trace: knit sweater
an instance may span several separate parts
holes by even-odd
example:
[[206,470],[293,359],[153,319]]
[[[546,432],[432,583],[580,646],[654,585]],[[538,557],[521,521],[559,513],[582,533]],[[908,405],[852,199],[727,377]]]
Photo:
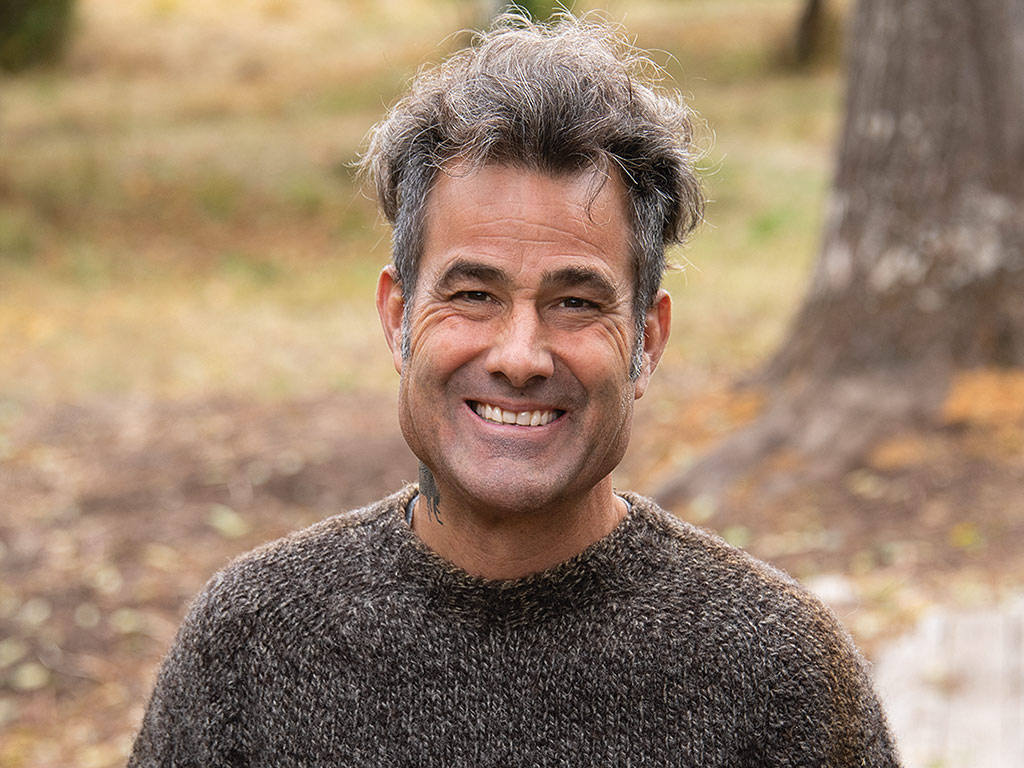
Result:
[[255,551],[214,577],[194,603],[161,670],[129,763],[130,767],[507,766],[896,766],[894,748],[862,659],[830,611],[787,576],[661,510],[652,501],[629,493],[630,513],[610,534],[567,562],[519,580],[495,581],[471,576],[428,550],[406,524],[403,511],[417,490],[412,486],[371,506],[332,518]]

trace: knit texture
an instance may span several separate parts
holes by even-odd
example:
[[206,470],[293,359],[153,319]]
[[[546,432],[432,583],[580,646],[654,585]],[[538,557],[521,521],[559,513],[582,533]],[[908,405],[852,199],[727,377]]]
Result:
[[574,558],[543,573],[508,582],[474,578],[429,551],[406,525],[403,509],[417,490],[412,486],[371,506],[333,518],[250,553],[213,578],[192,606],[160,674],[128,766],[274,766],[697,766],[896,766],[895,751],[863,661],[830,610],[785,575],[670,515],[643,497],[623,493],[633,508],[615,530]]

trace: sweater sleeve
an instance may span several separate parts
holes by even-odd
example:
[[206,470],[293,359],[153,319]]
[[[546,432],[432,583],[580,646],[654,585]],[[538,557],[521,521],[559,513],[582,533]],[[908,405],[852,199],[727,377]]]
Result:
[[128,762],[128,768],[151,768],[173,766],[177,768],[209,768],[246,765],[245,707],[247,684],[243,660],[249,632],[246,614],[234,604],[220,577],[216,577],[193,604],[161,669]]
[[751,765],[774,766],[781,768],[815,766],[838,768],[896,768],[900,765],[887,722],[871,681],[866,663],[855,647],[852,640],[830,610],[810,595],[796,593],[797,612],[775,616],[761,629],[772,639],[768,646],[774,655],[766,664],[772,670],[768,682],[764,739]]

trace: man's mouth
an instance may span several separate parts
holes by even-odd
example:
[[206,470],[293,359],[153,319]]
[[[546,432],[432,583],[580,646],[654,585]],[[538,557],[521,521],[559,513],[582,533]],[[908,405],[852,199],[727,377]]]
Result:
[[562,415],[565,411],[557,410],[544,410],[516,411],[506,410],[496,406],[477,401],[469,401],[470,406],[478,416],[487,421],[500,424],[524,426],[543,426],[553,421]]

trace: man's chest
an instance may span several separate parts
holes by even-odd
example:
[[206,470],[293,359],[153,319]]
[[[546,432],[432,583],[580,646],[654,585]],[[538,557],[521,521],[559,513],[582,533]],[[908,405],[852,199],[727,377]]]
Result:
[[744,722],[751,721],[752,707],[726,666],[696,651],[688,637],[669,627],[630,621],[568,619],[515,624],[502,623],[465,625],[432,621],[413,614],[397,624],[378,614],[375,621],[351,621],[327,633],[328,641],[283,643],[256,654],[249,714],[253,723],[274,723],[273,728],[256,728],[254,748],[266,765],[370,764],[429,765],[734,765],[746,739]]

